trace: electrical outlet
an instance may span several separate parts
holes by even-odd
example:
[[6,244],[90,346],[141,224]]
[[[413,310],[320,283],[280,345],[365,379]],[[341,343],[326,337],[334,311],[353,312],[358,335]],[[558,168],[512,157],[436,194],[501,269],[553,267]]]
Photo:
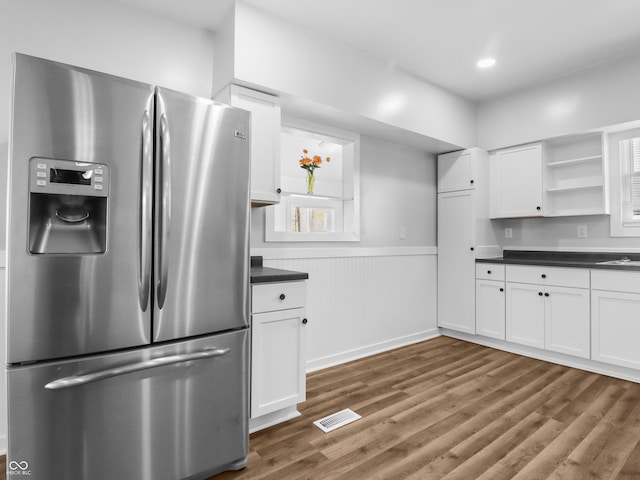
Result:
[[406,239],[406,230],[405,226],[400,226],[399,234],[399,238],[403,240]]
[[577,237],[580,238],[586,238],[588,237],[587,226],[585,225],[581,225],[577,226]]
[[512,238],[513,234],[512,228],[510,227],[506,227],[504,230],[504,237],[507,238]]

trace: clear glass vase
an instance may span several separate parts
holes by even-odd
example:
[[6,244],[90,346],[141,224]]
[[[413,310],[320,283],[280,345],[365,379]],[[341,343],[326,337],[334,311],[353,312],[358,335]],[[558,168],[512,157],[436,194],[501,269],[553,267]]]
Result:
[[313,194],[315,178],[313,172],[309,171],[307,174],[307,194]]

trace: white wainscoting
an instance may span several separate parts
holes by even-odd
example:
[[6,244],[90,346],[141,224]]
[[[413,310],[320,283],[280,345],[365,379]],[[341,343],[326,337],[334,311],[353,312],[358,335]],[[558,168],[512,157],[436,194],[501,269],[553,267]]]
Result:
[[306,272],[310,275],[307,284],[307,316],[309,323],[305,326],[307,347],[307,371],[317,370],[438,336],[437,321],[437,251],[435,247],[382,248],[345,248],[252,249],[251,254],[264,256],[264,266]]

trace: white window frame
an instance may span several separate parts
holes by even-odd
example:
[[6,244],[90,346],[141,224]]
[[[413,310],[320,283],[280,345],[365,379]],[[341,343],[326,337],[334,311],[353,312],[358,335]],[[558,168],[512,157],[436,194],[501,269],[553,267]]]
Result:
[[[356,133],[323,125],[292,117],[283,117],[282,124],[283,126],[345,140],[352,144],[353,164],[353,173],[352,177],[353,185],[344,185],[343,191],[347,192],[347,198],[342,200],[344,207],[344,218],[340,219],[350,227],[349,231],[320,233],[316,232],[287,232],[275,230],[275,219],[282,206],[274,205],[265,208],[265,242],[356,242],[360,240],[360,176],[359,172],[360,156],[360,135]],[[293,200],[296,195],[291,195],[291,201],[286,192],[282,192],[280,202],[285,206]]]
[[640,237],[640,220],[631,220],[625,219],[624,210],[623,206],[624,202],[625,188],[622,184],[625,180],[624,168],[622,162],[628,161],[626,154],[622,151],[621,142],[640,136],[640,128],[636,128],[610,134],[608,138],[609,152],[610,180],[610,193],[611,197],[610,210],[610,235],[613,237]]

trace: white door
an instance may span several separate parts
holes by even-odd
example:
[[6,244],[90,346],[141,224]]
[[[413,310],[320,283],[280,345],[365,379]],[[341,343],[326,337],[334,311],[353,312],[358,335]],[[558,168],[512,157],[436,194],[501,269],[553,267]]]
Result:
[[278,97],[235,85],[231,85],[231,105],[247,110],[251,112],[251,201],[260,204],[267,204],[280,203],[280,143],[281,109]]
[[476,280],[476,334],[490,337],[505,340],[505,286],[504,282],[488,280]]
[[545,305],[543,287],[532,284],[506,283],[506,340],[517,343],[531,346],[539,348],[544,348],[544,323]]
[[592,330],[591,338],[592,342],[592,359],[608,363],[637,369],[640,368],[640,294],[592,290],[591,294]]
[[475,187],[475,166],[474,157],[471,150],[464,150],[438,156],[437,164],[438,184],[438,193],[470,189]]
[[490,218],[529,217],[542,216],[542,152],[540,143],[499,150],[490,155]]
[[545,288],[545,349],[586,358],[590,358],[590,318],[589,289],[582,289],[550,286]]
[[251,401],[251,419],[303,402],[306,397],[306,374],[304,362],[303,320],[305,310],[301,308],[252,314],[252,358]]
[[473,190],[445,193],[438,196],[438,326],[468,333],[475,334],[475,264]]

